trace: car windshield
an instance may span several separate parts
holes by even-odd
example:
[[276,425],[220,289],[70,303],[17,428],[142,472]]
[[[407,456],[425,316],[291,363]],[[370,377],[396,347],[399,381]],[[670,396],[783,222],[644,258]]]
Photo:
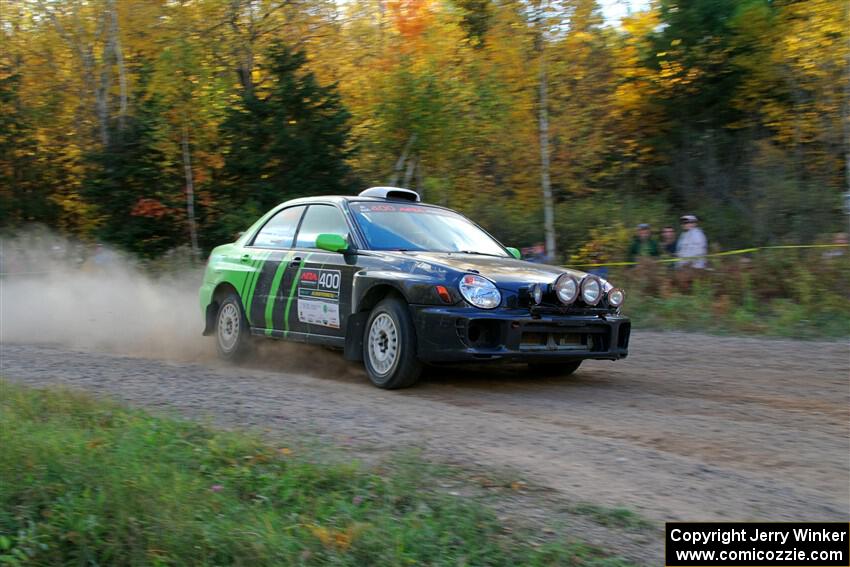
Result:
[[508,257],[508,253],[490,236],[461,215],[445,209],[417,204],[366,202],[353,202],[350,208],[371,249],[376,250],[427,251],[477,254]]

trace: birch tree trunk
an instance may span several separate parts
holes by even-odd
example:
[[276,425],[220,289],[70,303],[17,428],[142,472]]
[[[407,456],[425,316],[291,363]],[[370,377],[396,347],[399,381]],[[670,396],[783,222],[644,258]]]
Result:
[[114,2],[109,2],[110,14],[110,40],[112,45],[112,49],[118,71],[119,83],[119,130],[123,130],[125,125],[125,121],[128,108],[128,100],[127,77],[120,38],[117,9]]
[[[850,34],[845,26],[845,33],[847,33],[847,41],[845,57],[845,75],[843,83],[843,103],[842,107],[843,119],[844,146],[846,191],[850,195]],[[845,23],[850,27],[850,2],[845,2],[845,11],[844,15]]]
[[[845,212],[848,218],[848,228],[850,228],[850,34],[845,26],[845,33],[847,33],[847,41],[845,57],[845,75],[843,83],[843,99],[842,109],[844,146],[845,170]],[[850,2],[845,2],[844,8],[845,8],[844,14],[845,24],[850,25]]]
[[404,178],[403,187],[410,188],[413,176],[414,170],[418,162],[418,156],[415,155],[409,159]]
[[110,67],[108,63],[109,58],[108,56],[111,49],[111,45],[108,40],[103,48],[103,55],[101,63],[100,78],[99,84],[95,92],[98,121],[100,132],[101,142],[104,147],[108,147],[110,142],[109,125],[109,94],[111,87],[111,78]]
[[546,250],[547,261],[554,261],[557,254],[554,223],[554,209],[550,177],[549,138],[548,93],[548,82],[545,55],[541,52],[541,66],[539,88],[539,128],[541,163],[541,181],[543,196],[545,242]]
[[410,152],[417,138],[417,134],[413,133],[405,145],[394,167],[393,175],[391,177],[389,181],[389,186],[396,186],[398,182]]
[[182,137],[181,141],[183,162],[184,167],[186,190],[186,207],[193,261],[197,262],[200,257],[197,235],[194,206],[194,189],[189,142],[188,128],[184,125],[182,131]]

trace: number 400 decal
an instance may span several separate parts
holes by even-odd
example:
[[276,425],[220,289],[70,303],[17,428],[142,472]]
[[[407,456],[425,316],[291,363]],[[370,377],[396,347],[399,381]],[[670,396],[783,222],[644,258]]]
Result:
[[339,271],[322,271],[318,281],[318,286],[320,289],[331,290],[339,290],[341,278]]

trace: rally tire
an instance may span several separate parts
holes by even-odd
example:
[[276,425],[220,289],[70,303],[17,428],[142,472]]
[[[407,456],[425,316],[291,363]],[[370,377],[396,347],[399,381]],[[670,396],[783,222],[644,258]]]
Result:
[[237,362],[245,358],[250,352],[252,345],[250,334],[250,328],[239,295],[232,293],[223,299],[219,306],[216,316],[215,335],[218,354],[223,359],[228,361]]
[[377,304],[373,309],[364,330],[363,351],[364,364],[368,377],[375,386],[384,389],[399,389],[414,385],[422,374],[422,365],[416,355],[416,337],[412,318],[406,303],[395,297],[388,297]]
[[529,370],[534,376],[553,377],[566,377],[575,373],[583,362],[579,360],[573,361],[553,363],[529,363]]

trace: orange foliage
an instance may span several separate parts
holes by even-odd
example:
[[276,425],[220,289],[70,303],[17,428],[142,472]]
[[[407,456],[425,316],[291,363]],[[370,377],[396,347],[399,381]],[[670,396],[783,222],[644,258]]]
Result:
[[429,8],[429,0],[390,0],[387,5],[391,13],[396,28],[403,38],[409,40],[413,40],[420,37],[432,18]]
[[158,200],[147,198],[140,198],[136,203],[131,211],[131,216],[145,217],[159,219],[168,214],[169,209]]

